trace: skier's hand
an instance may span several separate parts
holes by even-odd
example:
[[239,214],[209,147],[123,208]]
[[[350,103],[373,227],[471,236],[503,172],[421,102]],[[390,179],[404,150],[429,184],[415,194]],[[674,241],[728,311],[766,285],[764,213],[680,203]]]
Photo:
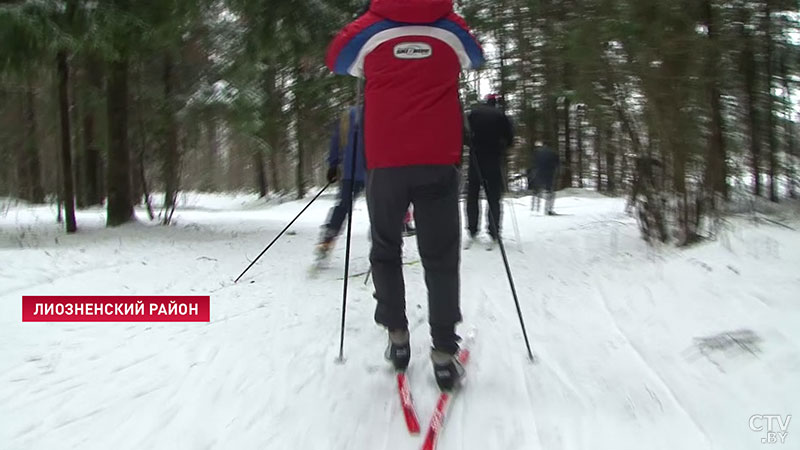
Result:
[[339,171],[337,167],[331,167],[328,169],[327,176],[327,180],[329,183],[333,183],[339,180]]

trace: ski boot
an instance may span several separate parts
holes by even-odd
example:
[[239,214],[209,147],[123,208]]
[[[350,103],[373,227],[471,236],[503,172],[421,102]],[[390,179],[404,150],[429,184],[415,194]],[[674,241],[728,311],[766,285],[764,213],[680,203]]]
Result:
[[320,241],[317,245],[315,251],[317,262],[321,262],[327,259],[329,255],[335,244],[336,236],[332,231],[326,228],[323,228],[322,236]]
[[459,386],[465,375],[465,369],[456,356],[439,350],[433,349],[431,353],[431,358],[433,365],[435,378],[438,386],[443,391],[450,391]]
[[404,329],[402,330],[393,330],[389,331],[389,343],[385,352],[385,356],[386,360],[391,362],[397,371],[405,371],[409,364],[411,352],[409,340],[409,331]]
[[465,243],[463,248],[466,250],[470,249],[473,245],[474,245],[479,242],[478,241],[477,235],[470,235],[467,239]]
[[320,261],[327,259],[334,245],[334,240],[324,241],[319,243],[316,248],[315,253],[317,260]]

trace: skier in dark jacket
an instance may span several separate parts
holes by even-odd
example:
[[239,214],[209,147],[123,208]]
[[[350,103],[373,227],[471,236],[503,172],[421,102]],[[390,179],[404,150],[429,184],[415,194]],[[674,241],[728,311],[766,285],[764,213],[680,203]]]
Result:
[[555,198],[555,191],[556,173],[559,166],[559,159],[558,154],[547,146],[542,145],[541,141],[537,141],[530,158],[530,166],[528,174],[528,182],[533,194],[532,205],[532,210],[538,210],[542,193],[544,191],[545,203],[545,213],[549,215],[556,215],[553,209]]
[[481,177],[485,183],[485,191],[489,208],[487,215],[488,232],[493,242],[496,242],[501,231],[502,219],[501,199],[504,188],[502,166],[506,151],[511,146],[514,137],[513,128],[510,120],[499,107],[497,95],[488,95],[485,103],[474,106],[468,114],[467,118],[471,137],[468,183],[468,191],[466,209],[470,239],[467,243],[468,247],[472,245],[479,231],[480,201]]
[[368,11],[342,30],[329,46],[326,63],[334,73],[365,77],[365,139],[368,174],[367,197],[371,224],[372,246],[370,256],[376,300],[375,321],[388,329],[389,340],[386,355],[397,370],[405,370],[410,360],[410,347],[401,254],[403,218],[409,205],[413,203],[419,251],[424,269],[428,293],[429,319],[433,344],[431,355],[437,384],[443,389],[451,389],[463,377],[463,370],[456,356],[460,346],[455,327],[461,320],[459,275],[460,253],[460,219],[458,202],[463,123],[459,95],[459,78],[462,70],[479,68],[484,62],[482,50],[462,19],[453,12],[452,0],[372,0]]
[[[366,167],[364,157],[364,135],[357,125],[359,110],[355,107],[350,107],[340,118],[333,123],[329,150],[327,178],[328,182],[333,183],[339,181],[339,196],[338,203],[331,210],[327,221],[323,228],[322,236],[317,248],[318,258],[324,258],[329,253],[341,231],[343,223],[346,218],[352,194],[357,197],[364,188]],[[357,150],[358,155],[355,167],[355,176],[353,172],[353,157]]]

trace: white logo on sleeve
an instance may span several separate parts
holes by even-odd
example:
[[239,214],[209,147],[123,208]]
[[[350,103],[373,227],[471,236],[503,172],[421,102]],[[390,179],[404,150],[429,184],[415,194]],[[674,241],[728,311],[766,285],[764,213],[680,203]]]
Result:
[[394,56],[399,59],[423,59],[432,56],[432,47],[426,43],[417,42],[415,43],[407,43],[397,44],[394,48]]

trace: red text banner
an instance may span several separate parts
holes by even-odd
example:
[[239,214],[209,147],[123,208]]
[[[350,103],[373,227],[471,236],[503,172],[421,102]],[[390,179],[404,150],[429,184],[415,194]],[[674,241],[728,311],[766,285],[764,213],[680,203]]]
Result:
[[210,296],[22,296],[22,322],[210,322]]

